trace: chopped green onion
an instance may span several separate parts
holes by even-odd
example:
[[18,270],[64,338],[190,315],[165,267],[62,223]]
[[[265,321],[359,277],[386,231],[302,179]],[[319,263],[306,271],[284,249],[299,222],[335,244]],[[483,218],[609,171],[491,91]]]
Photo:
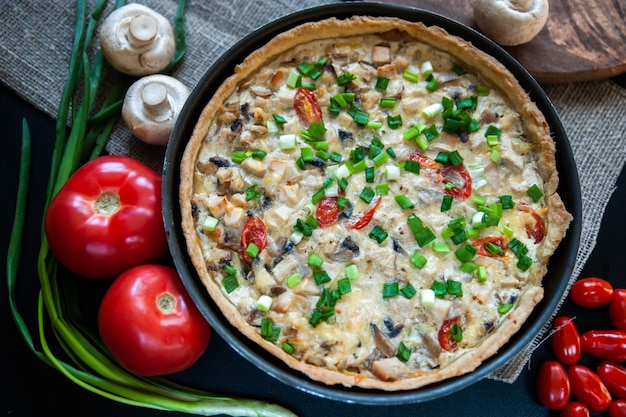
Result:
[[402,77],[407,80],[412,82],[417,83],[419,80],[419,78],[417,74],[407,69],[405,69],[402,74]]
[[369,203],[370,203],[376,194],[374,190],[368,187],[364,187],[361,192],[359,196],[364,202]]
[[396,281],[393,282],[383,283],[383,289],[382,294],[383,298],[389,298],[394,297],[399,295],[399,283]]
[[421,290],[420,299],[422,305],[426,307],[430,307],[434,305],[435,301],[435,293],[432,289],[426,288]]
[[267,120],[266,123],[267,130],[269,134],[276,134],[280,131],[279,129],[279,125],[273,120]]
[[385,167],[387,180],[391,181],[400,179],[401,175],[401,171],[400,168],[394,165],[390,165]]
[[365,125],[367,128],[378,129],[382,127],[383,125],[383,123],[379,121],[368,121]]
[[439,136],[440,134],[436,124],[433,124],[427,128],[423,129],[423,133],[425,137],[429,142],[433,140]]
[[250,242],[247,247],[245,251],[246,255],[247,255],[252,258],[256,258],[257,257],[259,252],[259,248],[255,243],[251,242]]
[[466,262],[471,261],[474,257],[477,251],[477,249],[471,245],[467,244],[466,244],[455,251],[455,254],[458,260],[462,262]]
[[297,273],[293,273],[293,274],[286,278],[286,286],[287,284],[288,288],[291,288],[295,286],[301,282],[301,278],[299,274]]
[[416,142],[420,148],[424,151],[427,149],[428,149],[429,145],[428,141],[425,137],[419,136],[416,138]]
[[451,151],[448,155],[449,160],[452,165],[457,166],[463,162],[464,160],[463,158],[457,150]]
[[277,114],[273,114],[272,117],[276,124],[281,125],[287,123],[287,120],[282,116]]
[[314,280],[317,285],[321,285],[323,284],[331,281],[331,279],[327,272],[323,270],[314,270],[313,273]]
[[450,247],[447,243],[443,242],[433,242],[432,248],[434,252],[441,253],[447,253],[451,251]]
[[357,77],[349,72],[345,72],[345,73],[337,77],[337,85],[342,86],[349,83],[350,82],[357,79]]
[[508,226],[504,225],[501,230],[504,235],[510,238],[512,238],[514,235],[514,230],[512,229]]
[[472,262],[466,262],[461,265],[460,270],[467,273],[471,273],[477,270],[478,266],[476,263]]
[[386,162],[388,161],[389,157],[388,153],[384,152],[386,153],[381,152],[373,158],[373,160],[374,164],[378,167],[382,165]]
[[301,75],[297,73],[291,72],[288,76],[286,83],[288,87],[293,89],[297,88],[301,86],[302,77]]
[[356,123],[362,125],[366,125],[369,121],[369,114],[361,110],[361,109],[354,105],[352,105],[348,110],[347,112],[353,119]]
[[463,332],[461,328],[458,324],[455,324],[451,327],[449,335],[457,342],[461,342],[463,338]]
[[400,288],[400,292],[408,299],[411,299],[417,292],[417,291],[410,283],[401,289]]
[[440,84],[440,82],[436,79],[433,76],[428,82],[426,86],[426,89],[431,92],[433,92],[439,88]]
[[353,280],[357,279],[359,277],[359,273],[358,268],[355,264],[349,264],[351,265],[347,265],[344,269],[345,274],[348,279]]
[[269,310],[273,301],[271,297],[267,295],[261,295],[258,299],[256,305],[257,309],[264,312],[270,311]]
[[396,104],[396,99],[392,97],[384,97],[386,98],[381,98],[380,103],[381,104],[379,104],[381,108],[393,108]]
[[366,182],[371,183],[373,183],[375,178],[375,176],[374,167],[368,167],[367,169],[366,167],[365,174]]
[[294,346],[287,342],[283,342],[282,345],[282,349],[287,353],[291,355],[291,354],[295,353],[295,349],[296,350]]
[[412,201],[406,196],[401,194],[394,196],[395,201],[399,204],[402,209],[406,209],[414,207],[414,205]]
[[431,286],[431,290],[435,293],[433,294],[438,298],[444,298],[447,293],[446,284],[445,282],[436,280],[435,282],[434,280]]
[[274,325],[272,320],[267,318],[263,318],[261,322],[261,336],[267,340],[272,341],[276,341],[279,336],[281,331],[280,327]]
[[515,207],[515,203],[514,202],[511,195],[501,195],[503,196],[499,196],[499,199],[502,204],[502,208],[505,209],[511,209]]
[[402,123],[402,118],[400,114],[396,115],[388,115],[387,117],[387,121],[389,128],[395,130],[402,126],[403,122]]
[[410,359],[411,351],[405,344],[401,341],[398,346],[396,355],[398,359],[399,359],[404,362],[406,362]]
[[486,267],[481,265],[481,266],[478,267],[477,276],[479,282],[485,282],[487,279],[487,272]]
[[539,201],[543,196],[543,193],[537,185],[538,184],[533,184],[527,191],[527,193],[535,203]]
[[507,313],[513,308],[513,304],[511,303],[503,303],[498,306],[497,310],[499,314],[503,315]]
[[236,275],[229,275],[222,280],[222,285],[223,285],[226,292],[230,294],[232,292],[237,288],[239,287],[239,284]]
[[390,147],[386,149],[386,153],[392,158],[395,158],[396,156],[395,150],[392,148]]
[[388,183],[380,183],[375,186],[375,191],[377,195],[387,195],[389,192],[389,188]]
[[431,75],[433,71],[433,67],[431,62],[429,61],[424,61],[421,66],[420,69],[420,71],[423,77],[426,78]]
[[350,202],[348,198],[341,196],[339,196],[336,202],[337,206],[341,208],[342,210],[346,208],[349,204]]
[[322,188],[313,194],[311,198],[311,202],[314,204],[316,204],[325,197],[325,190]]
[[279,137],[279,145],[282,150],[286,150],[295,148],[297,143],[297,138],[295,134],[284,134]]
[[375,89],[381,91],[385,91],[387,88],[390,80],[388,79],[390,78],[382,77],[378,77],[375,85]]
[[317,267],[318,268],[322,266],[323,262],[323,258],[315,253],[311,253],[308,257],[307,262],[308,265],[313,267]]
[[409,259],[409,262],[413,265],[419,269],[421,269],[425,266],[427,262],[427,258],[425,257],[420,253],[416,251]]
[[433,103],[422,110],[422,115],[427,118],[432,118],[442,113],[443,112],[443,108],[442,104],[438,103]]
[[380,244],[381,243],[388,237],[388,233],[383,229],[381,227],[377,225],[372,230],[369,234],[369,237],[374,240],[378,243]]
[[495,146],[494,146],[490,148],[490,160],[495,163],[498,163],[501,155],[499,149]]
[[487,86],[478,85],[480,86],[476,86],[476,94],[480,96],[485,96],[489,95],[490,91],[490,88]]
[[525,271],[529,269],[533,262],[531,258],[526,255],[522,255],[518,260],[517,265],[516,265],[521,271]]
[[256,188],[258,184],[254,184],[245,191],[245,200],[248,201],[255,199],[257,199],[261,197],[261,193],[260,192],[256,190]]
[[231,155],[231,160],[236,163],[240,163],[244,160],[246,159],[246,155],[245,151],[233,151]]
[[407,160],[404,167],[405,171],[417,174],[421,173],[420,172],[420,164],[418,161],[408,160]]
[[454,280],[450,279],[446,280],[446,290],[447,294],[455,296],[462,297],[463,295],[462,287],[462,283]]
[[206,232],[210,232],[214,231],[219,221],[217,218],[211,216],[207,216],[204,221],[202,225],[203,231]]
[[341,295],[344,295],[350,292],[351,292],[351,286],[349,278],[344,278],[337,280],[338,290]]

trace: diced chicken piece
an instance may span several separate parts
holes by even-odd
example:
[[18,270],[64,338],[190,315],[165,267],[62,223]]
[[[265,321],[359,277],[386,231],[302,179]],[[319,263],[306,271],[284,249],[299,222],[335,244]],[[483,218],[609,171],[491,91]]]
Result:
[[382,65],[377,68],[378,77],[382,77],[391,78],[397,73],[397,68],[396,64],[391,63],[389,64]]
[[389,46],[378,45],[373,47],[372,52],[372,62],[375,66],[379,66],[384,64],[388,64],[391,60],[391,52]]
[[243,208],[235,207],[231,205],[227,211],[224,215],[223,219],[226,226],[237,228],[241,228],[245,224],[246,212]]
[[265,173],[262,181],[264,188],[268,189],[277,184],[281,183],[285,176],[287,166],[287,162],[280,160],[276,159],[272,159]]
[[218,218],[222,217],[227,210],[228,202],[227,198],[224,196],[219,196],[214,194],[210,194],[208,198],[207,208],[208,208],[212,216]]
[[406,365],[396,357],[385,358],[373,362],[372,367],[372,373],[382,381],[390,381],[397,380],[401,379],[406,376],[408,370]]
[[436,298],[433,306],[429,310],[433,323],[441,323],[445,320],[448,315],[452,305],[451,301],[443,299]]
[[398,69],[398,71],[402,71],[407,68],[410,64],[410,60],[403,56],[396,56],[394,60],[394,62],[396,65]]
[[245,198],[245,194],[243,193],[236,193],[231,195],[231,199],[230,201],[232,205],[236,207],[247,208],[248,204]]
[[265,213],[264,221],[267,227],[274,230],[280,229],[285,226],[294,214],[295,210],[291,208],[284,205],[280,205],[280,206],[270,209]]
[[289,69],[285,68],[278,68],[271,78],[269,82],[269,84],[272,88],[276,89],[284,85],[286,80],[289,73]]
[[273,304],[272,309],[277,312],[281,313],[285,313],[296,310],[299,311],[303,311],[307,309],[309,304],[307,298],[289,291],[286,291],[275,298],[275,302]]
[[260,292],[263,293],[269,290],[272,286],[276,284],[275,280],[269,272],[265,269],[264,265],[258,263],[254,268],[254,281],[256,289]]
[[266,172],[266,168],[265,164],[262,160],[255,158],[246,158],[241,162],[240,166],[249,173],[250,173],[258,177],[262,177]]
[[273,268],[272,272],[276,281],[281,284],[288,276],[292,271],[298,267],[298,261],[294,256],[290,255],[284,258]]
[[238,192],[243,192],[247,188],[247,184],[242,175],[239,167],[230,167],[226,168],[219,168],[216,174],[219,183],[228,187],[233,191]]
[[369,112],[377,106],[380,101],[382,94],[377,91],[373,90],[368,92],[361,95],[361,100],[362,110]]

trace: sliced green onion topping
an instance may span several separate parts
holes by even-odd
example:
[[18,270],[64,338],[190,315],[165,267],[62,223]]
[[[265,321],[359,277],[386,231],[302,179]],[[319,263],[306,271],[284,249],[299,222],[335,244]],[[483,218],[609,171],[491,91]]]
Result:
[[398,296],[400,292],[399,289],[399,283],[396,281],[392,282],[388,282],[383,284],[383,289],[382,294],[383,298],[389,298],[393,297]]
[[397,351],[397,355],[396,353],[397,358],[404,362],[406,362],[410,359],[411,351],[405,344],[401,341],[398,346]]
[[407,69],[405,69],[402,74],[402,77],[407,80],[411,82],[417,83],[419,80],[419,78],[417,74]]
[[359,277],[359,273],[358,268],[356,265],[352,264],[348,265],[343,269],[348,279],[353,280],[357,279]]
[[394,196],[395,201],[399,204],[402,209],[406,209],[414,207],[414,203],[406,196],[401,194],[399,195]]
[[427,258],[425,257],[420,253],[416,251],[409,259],[410,263],[419,269],[421,269],[425,266],[427,262]]
[[513,304],[511,303],[503,303],[499,305],[497,309],[498,313],[503,315],[504,314],[508,313],[513,307]]
[[259,248],[255,243],[251,242],[250,242],[247,247],[245,252],[248,256],[252,258],[256,258],[257,257],[259,252]]
[[369,237],[374,240],[378,243],[380,244],[381,243],[388,237],[388,233],[383,229],[381,227],[377,225],[372,230],[369,234]]
[[364,187],[359,196],[364,202],[369,203],[370,203],[376,194],[374,190],[368,187]]
[[381,91],[385,91],[387,88],[390,80],[388,79],[390,78],[382,77],[378,77],[375,85],[375,89]]
[[539,201],[543,196],[543,193],[537,185],[538,184],[533,184],[527,191],[527,193],[535,203]]

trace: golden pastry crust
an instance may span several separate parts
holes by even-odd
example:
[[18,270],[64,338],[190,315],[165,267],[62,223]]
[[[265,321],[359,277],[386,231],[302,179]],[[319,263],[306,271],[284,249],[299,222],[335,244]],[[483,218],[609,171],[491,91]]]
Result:
[[[322,383],[386,390],[413,389],[472,371],[495,353],[516,333],[544,295],[541,283],[549,259],[566,233],[571,217],[557,193],[558,181],[555,159],[555,148],[546,119],[509,71],[500,62],[445,30],[399,19],[358,16],[343,20],[335,18],[304,24],[279,35],[247,57],[221,85],[200,116],[181,161],[180,201],[183,229],[191,259],[210,296],[234,327],[291,367]],[[273,151],[263,127],[279,104],[286,114],[293,115],[293,105],[284,104],[290,93],[282,83],[273,91],[265,91],[272,79],[287,75],[283,68],[294,69],[298,59],[316,60],[320,56],[308,56],[315,48],[338,51],[343,43],[354,43],[355,39],[363,39],[363,45],[377,45],[394,55],[374,64],[374,74],[381,74],[386,63],[393,63],[400,73],[404,48],[425,55],[407,60],[437,62],[440,52],[444,57],[435,74],[444,73],[446,63],[453,62],[468,73],[468,82],[453,80],[446,91],[475,91],[474,81],[489,87],[496,111],[479,104],[483,126],[466,141],[474,144],[481,140],[488,124],[501,122],[504,163],[486,162],[487,175],[503,181],[504,175],[528,177],[528,164],[532,165],[532,179],[544,193],[539,202],[532,202],[517,189],[502,185],[506,193],[516,193],[516,214],[502,217],[517,233],[539,218],[542,226],[542,238],[535,246],[530,236],[514,235],[531,248],[532,266],[526,271],[515,270],[516,257],[509,252],[505,258],[484,256],[475,264],[501,273],[478,283],[475,271],[460,273],[453,254],[442,261],[442,255],[429,248],[419,248],[403,234],[408,228],[394,213],[398,210],[390,195],[360,235],[342,225],[316,229],[310,239],[288,248],[298,255],[277,250],[277,241],[291,235],[296,218],[302,213],[314,190],[292,165],[283,165],[287,153],[296,160],[300,151]],[[323,255],[325,265],[338,274],[346,260],[337,255],[339,242],[349,234],[361,252],[353,252],[349,260],[377,283],[376,290],[352,280],[352,291],[340,299],[334,318],[305,330],[301,316],[314,310],[323,285],[316,286],[310,276],[312,268],[303,262],[311,251]],[[252,213],[272,224],[269,247],[250,263],[241,259],[243,250],[232,245],[240,242],[241,228]],[[383,259],[393,257],[394,277],[403,286],[412,282],[417,288],[417,298],[389,300],[380,297],[380,285],[390,280]],[[445,295],[430,308],[415,301],[432,281],[461,281],[465,296]],[[332,145],[339,143],[337,131],[349,128],[326,110],[337,87],[325,84],[323,76],[315,93],[323,110]],[[444,320],[452,318],[455,311],[460,313],[464,337],[450,353],[438,345],[437,336]],[[230,162],[231,152],[244,145],[270,152],[262,165],[251,159],[242,167]],[[366,235],[374,224],[383,225],[390,235],[397,233],[394,248],[381,253]],[[299,271],[308,288],[295,291],[275,271],[292,261],[290,272]],[[247,93],[251,104],[242,133],[221,129],[241,117],[241,108],[233,107]],[[283,332],[276,344],[261,336],[260,318],[270,316]],[[243,198],[245,189],[254,184],[271,194],[272,208]],[[237,269],[241,286],[230,294],[223,288],[224,263]],[[302,180],[295,191],[290,181],[287,188],[267,171],[293,172],[293,178]],[[407,363],[385,350],[386,343],[396,349],[401,342],[410,348],[412,357]],[[414,250],[424,249],[429,265],[423,269],[414,268],[408,259]],[[411,149],[424,153],[414,142],[396,140],[398,156],[408,160]],[[420,207],[437,212],[443,191],[436,188],[437,203],[410,193],[412,199],[424,199]],[[419,214],[428,220],[438,236],[447,225],[441,225],[441,214]],[[473,145],[460,150],[468,164],[480,151],[484,153],[485,145]],[[487,184],[471,195],[484,194],[492,200],[500,195],[495,184]],[[379,300],[373,307],[386,310],[379,316],[358,310],[358,304]],[[269,295],[274,301],[268,313],[255,307],[258,296]],[[510,312],[496,316],[493,299],[515,305]],[[390,313],[409,306],[415,316],[391,321]],[[441,132],[443,139],[435,139],[444,150],[457,143],[454,135]],[[419,111],[411,110],[404,95],[403,120],[420,119]],[[399,134],[385,127],[375,134],[385,143]],[[221,221],[214,231],[203,230],[203,221],[209,216]],[[467,198],[456,198],[462,216],[473,210]],[[367,208],[356,196],[349,206],[362,210]],[[283,341],[297,348],[295,353],[284,351]],[[399,194],[402,187],[389,182],[390,191]],[[504,106],[513,114],[509,117],[497,114]],[[491,235],[499,233],[503,224],[489,228]],[[284,311],[287,307],[300,313],[297,318]],[[358,133],[356,142],[373,136]],[[398,251],[410,248],[408,256],[398,256]],[[410,102],[423,103],[414,89],[416,99]],[[423,187],[425,183],[415,182],[414,187]],[[432,189],[441,184],[433,179]],[[357,188],[369,185],[361,180]],[[331,286],[341,278],[333,276]],[[349,150],[343,149],[344,162]],[[250,89],[259,86],[250,97]]]

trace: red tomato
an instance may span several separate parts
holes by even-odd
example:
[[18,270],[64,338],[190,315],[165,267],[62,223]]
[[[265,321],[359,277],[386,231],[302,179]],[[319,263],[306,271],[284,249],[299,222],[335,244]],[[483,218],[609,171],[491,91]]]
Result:
[[570,292],[570,299],[576,304],[583,307],[597,307],[608,304],[611,300],[613,295],[613,287],[609,282],[603,279],[594,277],[587,277],[576,281],[572,286]]
[[46,237],[53,253],[64,266],[78,275],[91,278],[112,278],[134,266],[159,260],[168,250],[165,231],[162,218],[161,193],[161,177],[148,167],[133,159],[121,156],[102,156],[88,162],[76,171],[54,197],[45,215],[45,227]]
[[626,362],[626,333],[618,330],[590,330],[582,334],[581,339],[581,343],[583,351],[589,354],[605,360],[616,362]]
[[571,386],[572,393],[576,399],[584,404],[593,412],[603,412],[610,404],[611,400],[611,396],[607,388],[596,374],[588,368],[582,365],[571,365],[568,370],[568,374]]
[[321,121],[322,119],[322,112],[315,95],[310,89],[299,88],[294,95],[294,109],[298,117],[301,124],[308,129],[311,123]]
[[447,351],[451,351],[455,349],[457,345],[457,341],[452,337],[451,331],[454,325],[460,325],[460,317],[458,316],[445,319],[438,333],[438,340],[440,345],[443,349]]
[[210,340],[211,328],[187,293],[176,270],[170,267],[149,264],[135,267],[121,274],[112,284],[103,298],[98,313],[98,325],[102,340],[111,353],[127,370],[138,375],[149,376],[169,374],[181,371],[191,366],[205,351]]
[[555,319],[552,325],[552,329],[556,331],[551,335],[551,343],[552,349],[557,358],[565,365],[573,365],[577,363],[582,353],[581,343],[579,333],[574,322],[571,318],[564,316],[560,316]]
[[482,256],[493,257],[500,257],[505,256],[505,253],[501,254],[493,254],[484,247],[490,242],[494,244],[504,251],[506,251],[507,244],[502,236],[490,236],[474,240],[470,243],[477,248],[477,254]]
[[439,170],[443,168],[443,165],[439,163],[425,155],[420,153],[414,152],[409,155],[408,159],[420,163],[420,167],[424,167]]
[[545,229],[541,218],[534,210],[531,214],[534,220],[534,225],[526,224],[525,229],[526,233],[528,237],[533,239],[535,243],[539,243],[543,240],[545,233]]
[[378,194],[370,203],[366,212],[362,216],[358,217],[350,218],[346,225],[347,228],[352,229],[360,229],[366,226],[370,222],[374,215],[381,201],[381,198]]
[[267,245],[267,231],[264,222],[257,216],[251,216],[247,221],[243,228],[240,243],[243,252],[242,254],[245,261],[249,263],[251,262],[251,257],[245,253],[246,249],[250,243],[254,243],[258,248],[260,253]]
[[571,402],[566,405],[562,410],[559,417],[589,417],[590,415],[589,410],[583,403],[577,402]]
[[567,373],[562,364],[558,361],[548,360],[543,363],[540,368],[537,377],[537,382],[536,386],[539,399],[544,406],[552,410],[559,410],[564,408],[569,402],[571,390]]
[[596,369],[596,373],[603,382],[609,391],[616,397],[626,400],[626,367],[623,366],[616,363],[604,361],[600,363]]
[[626,400],[620,399],[622,400],[617,400],[613,401],[609,407],[608,412],[609,417],[626,417]]
[[617,289],[614,290],[612,299],[609,305],[609,311],[610,319],[613,325],[617,329],[626,332],[626,289]]
[[315,215],[316,219],[321,227],[326,227],[331,225],[336,222],[341,209],[336,203],[338,198],[336,197],[323,197],[318,203],[316,209]]
[[466,198],[470,196],[472,192],[472,179],[466,167],[462,163],[456,166],[447,165],[442,168],[441,173],[444,183],[450,182],[454,184],[454,187],[449,189],[445,187],[444,192],[458,198]]

